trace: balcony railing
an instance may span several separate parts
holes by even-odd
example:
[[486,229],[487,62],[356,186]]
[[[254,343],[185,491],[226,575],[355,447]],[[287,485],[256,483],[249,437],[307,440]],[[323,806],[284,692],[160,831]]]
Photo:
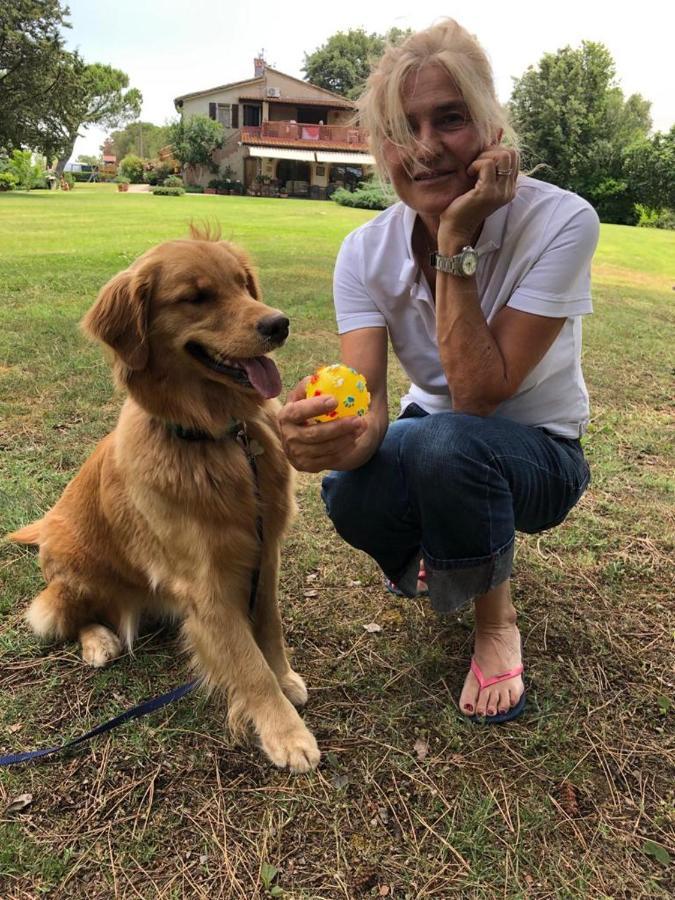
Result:
[[363,129],[342,125],[327,125],[307,124],[284,121],[268,121],[259,126],[243,126],[242,130],[250,137],[263,139],[270,138],[298,141],[322,141],[334,143],[351,144],[357,147],[367,147],[366,133]]

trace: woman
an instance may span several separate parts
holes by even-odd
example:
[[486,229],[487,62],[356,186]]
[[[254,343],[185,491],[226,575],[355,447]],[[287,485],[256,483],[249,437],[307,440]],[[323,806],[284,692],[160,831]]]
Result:
[[[334,292],[342,361],[366,375],[373,402],[366,417],[316,425],[307,420],[331,407],[330,398],[303,399],[304,381],[293,390],[279,418],[287,454],[297,470],[334,470],[323,479],[323,497],[336,529],[350,544],[369,553],[403,594],[415,595],[421,556],[434,609],[454,613],[473,600],[476,624],[474,653],[458,704],[463,714],[493,723],[514,719],[525,705],[521,645],[510,589],[515,530],[536,533],[560,523],[584,492],[590,476],[579,440],[588,422],[588,397],[580,368],[581,316],[591,312],[590,263],[598,238],[598,219],[591,207],[578,196],[519,174],[517,150],[502,143],[509,126],[496,98],[489,62],[475,39],[450,19],[388,49],[371,75],[358,107],[379,168],[388,178],[401,201],[349,235],[343,243],[335,269]],[[397,422],[387,423],[387,337],[412,382]]]

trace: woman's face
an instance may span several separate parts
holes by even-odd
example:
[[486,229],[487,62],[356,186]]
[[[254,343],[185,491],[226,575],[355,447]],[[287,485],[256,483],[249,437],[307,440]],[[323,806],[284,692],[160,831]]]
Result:
[[453,200],[473,187],[476,179],[467,175],[466,170],[483,149],[476,128],[470,120],[467,108],[455,83],[443,68],[434,64],[429,64],[407,78],[403,93],[403,106],[416,141],[413,163],[406,168],[404,154],[390,142],[385,143],[384,156],[393,187],[402,201],[422,215],[437,217],[448,207]]

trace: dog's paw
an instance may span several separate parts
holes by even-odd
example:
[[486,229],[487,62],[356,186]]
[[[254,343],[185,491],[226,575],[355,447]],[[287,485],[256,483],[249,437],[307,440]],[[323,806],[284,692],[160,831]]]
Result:
[[290,670],[278,680],[282,691],[294,706],[299,707],[303,706],[307,703],[308,693],[305,683],[301,676],[293,670]]
[[280,768],[287,768],[296,773],[305,773],[317,767],[321,757],[316,740],[298,716],[298,722],[293,727],[280,732],[268,732],[261,736],[261,744],[262,748],[274,765]]
[[81,629],[79,635],[82,647],[82,657],[84,662],[94,667],[103,667],[121,655],[122,651],[122,645],[118,637],[109,629],[101,625],[90,625]]

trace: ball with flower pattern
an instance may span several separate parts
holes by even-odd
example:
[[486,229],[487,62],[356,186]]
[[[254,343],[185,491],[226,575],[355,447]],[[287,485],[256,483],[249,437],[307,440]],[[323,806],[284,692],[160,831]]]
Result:
[[310,398],[322,395],[331,395],[336,398],[337,404],[336,408],[327,413],[316,417],[315,422],[327,422],[339,418],[351,416],[364,416],[370,406],[370,395],[367,389],[365,377],[349,367],[341,364],[335,364],[319,368],[311,377],[306,388],[306,397]]

